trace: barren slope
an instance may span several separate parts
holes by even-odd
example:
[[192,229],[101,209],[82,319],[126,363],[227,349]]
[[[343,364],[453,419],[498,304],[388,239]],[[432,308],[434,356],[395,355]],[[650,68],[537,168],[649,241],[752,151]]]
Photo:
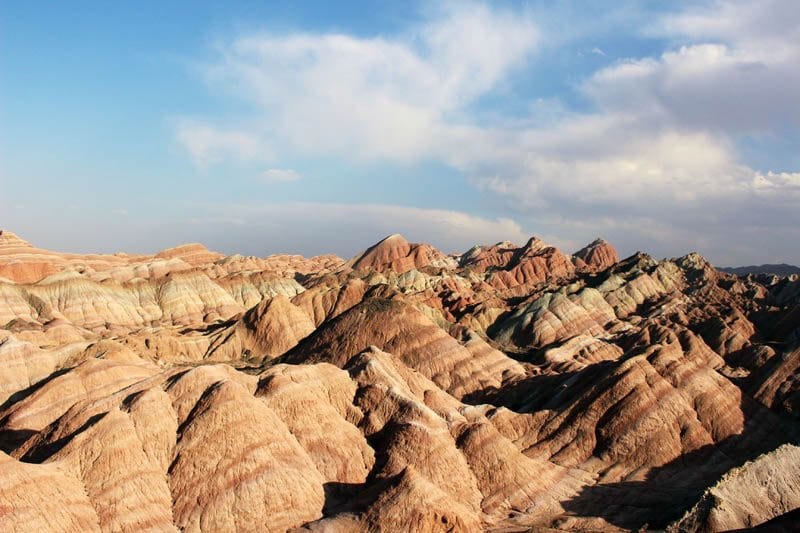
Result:
[[78,255],[42,250],[6,231],[0,233],[0,465],[0,531],[331,531],[620,530],[669,527],[681,531],[718,531],[794,520],[800,476],[797,453],[800,377],[800,285],[795,277],[733,275],[719,272],[697,253],[660,262],[642,253],[620,260],[612,245],[600,239],[569,255],[533,237],[521,247],[508,242],[477,246],[458,256],[391,235],[348,261],[331,256],[226,257],[193,243],[149,255]]

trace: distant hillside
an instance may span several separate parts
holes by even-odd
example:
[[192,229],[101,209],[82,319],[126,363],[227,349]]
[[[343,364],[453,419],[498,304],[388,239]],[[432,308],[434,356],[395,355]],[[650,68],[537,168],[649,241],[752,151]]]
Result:
[[787,264],[765,264],[763,265],[755,265],[739,267],[721,267],[717,269],[721,271],[738,275],[757,274],[772,274],[780,276],[786,276],[794,274],[800,274],[800,267]]

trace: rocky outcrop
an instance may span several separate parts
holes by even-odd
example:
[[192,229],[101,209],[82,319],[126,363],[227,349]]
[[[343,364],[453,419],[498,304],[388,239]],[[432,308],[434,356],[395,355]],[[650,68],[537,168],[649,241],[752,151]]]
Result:
[[195,266],[212,263],[224,257],[222,254],[209,251],[206,247],[198,243],[187,244],[164,250],[156,254],[154,258],[161,259],[179,259],[187,264]]
[[581,298],[581,295],[576,295],[571,298],[563,293],[544,293],[527,306],[521,307],[509,316],[496,323],[491,334],[496,341],[506,344],[514,343],[519,346],[541,347],[557,341],[562,341],[580,334],[587,334],[593,336],[602,336],[605,332],[604,325],[616,319],[612,308],[602,299],[595,299],[598,305],[589,304],[590,298]]
[[620,259],[614,247],[609,243],[602,239],[597,239],[574,254],[576,267],[580,270],[591,271],[602,271],[616,264]]
[[519,247],[510,242],[504,241],[491,246],[475,246],[459,257],[459,265],[463,268],[468,268],[474,272],[481,273],[491,269],[502,269],[506,268],[515,256]]
[[235,256],[227,258],[198,244],[185,245],[163,251],[151,256],[62,254],[36,248],[5,230],[0,237],[0,325],[16,320],[24,320],[40,327],[56,318],[75,327],[96,331],[109,330],[129,332],[144,327],[168,325],[194,326],[228,319],[259,303],[264,298],[282,295],[292,298],[305,290],[295,276],[328,273],[344,263],[334,256],[322,256],[309,259],[285,255],[258,258]]
[[800,346],[789,352],[784,354],[780,357],[774,357],[752,376],[749,390],[755,398],[767,406],[774,409],[792,414],[796,417],[800,417]]
[[375,453],[357,427],[362,422],[363,414],[353,403],[357,387],[346,372],[331,365],[320,364],[304,366],[284,365],[274,366],[261,375],[256,394],[284,420],[289,430],[309,455],[327,483],[352,484],[364,483],[375,462]]
[[247,312],[230,326],[215,334],[208,355],[216,359],[227,361],[239,358],[249,361],[260,362],[282,355],[315,330],[314,322],[302,309],[294,305],[284,295],[277,295],[271,298],[266,298]]
[[413,269],[418,269],[428,266],[444,267],[451,262],[440,252],[428,244],[410,244],[401,234],[394,234],[387,237],[350,260],[348,265],[355,270],[370,270],[378,272],[392,271],[400,274]]
[[791,511],[800,508],[800,485],[796,484],[800,476],[800,448],[787,444],[725,474],[721,479],[705,492],[700,501],[682,518],[670,527],[670,531],[678,532],[689,531],[696,532],[742,530],[760,525]]
[[519,295],[542,283],[567,278],[574,274],[575,268],[570,259],[555,247],[549,246],[533,236],[523,247],[516,250],[510,260],[502,269],[492,272],[487,278],[487,283],[497,290],[509,295]]

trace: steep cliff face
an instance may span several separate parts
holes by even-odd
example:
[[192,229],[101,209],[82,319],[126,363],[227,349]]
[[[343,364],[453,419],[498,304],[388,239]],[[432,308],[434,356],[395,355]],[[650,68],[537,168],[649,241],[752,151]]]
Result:
[[642,253],[620,260],[610,244],[598,239],[571,257],[533,237],[522,247],[507,243],[476,247],[457,257],[393,234],[347,262],[331,256],[224,257],[193,243],[148,256],[63,254],[39,249],[7,231],[0,235],[0,456],[0,531],[45,531],[393,530],[444,531],[555,529],[616,531],[647,527],[685,531],[716,531],[754,526],[774,519],[787,521],[798,504],[797,438],[800,353],[800,295],[794,278],[739,277],[719,272],[697,253],[659,262]]

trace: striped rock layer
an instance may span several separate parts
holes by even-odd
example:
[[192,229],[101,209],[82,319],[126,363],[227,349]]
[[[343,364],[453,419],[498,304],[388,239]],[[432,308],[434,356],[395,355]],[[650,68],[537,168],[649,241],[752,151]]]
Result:
[[612,245],[600,239],[570,255],[535,238],[520,246],[505,241],[452,255],[393,234],[347,261],[331,256],[227,257],[192,243],[149,255],[82,255],[43,250],[4,230],[0,236],[0,531],[521,531],[542,529],[615,531],[649,528],[677,531],[716,531],[795,522],[800,501],[797,441],[800,436],[800,295],[797,278],[772,276],[738,277],[718,271],[697,253],[658,262],[642,252],[620,260]]

